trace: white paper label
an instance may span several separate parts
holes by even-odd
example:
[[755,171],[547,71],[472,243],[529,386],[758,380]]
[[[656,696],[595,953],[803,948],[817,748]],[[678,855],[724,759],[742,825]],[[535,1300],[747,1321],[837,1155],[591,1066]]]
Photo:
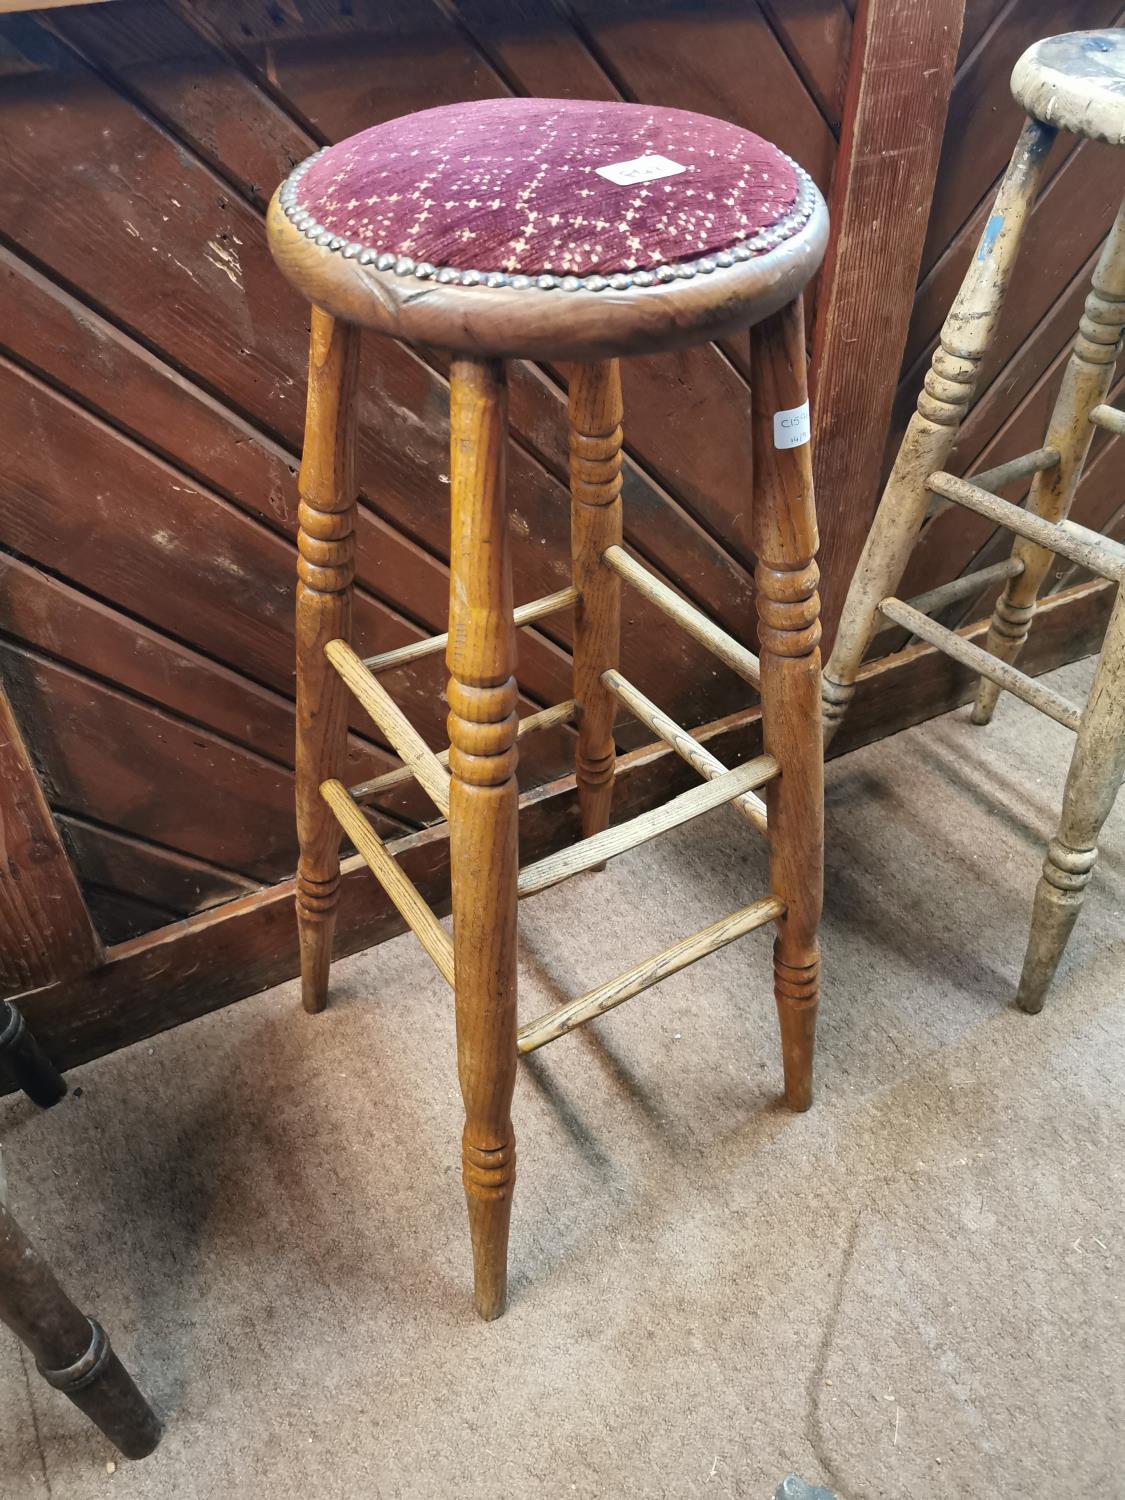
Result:
[[800,446],[808,442],[810,438],[810,415],[809,404],[806,400],[800,407],[775,412],[773,421],[774,446],[778,449],[788,449]]
[[596,173],[619,185],[642,183],[678,174],[686,170],[685,166],[659,155],[647,155],[630,160],[596,168]]

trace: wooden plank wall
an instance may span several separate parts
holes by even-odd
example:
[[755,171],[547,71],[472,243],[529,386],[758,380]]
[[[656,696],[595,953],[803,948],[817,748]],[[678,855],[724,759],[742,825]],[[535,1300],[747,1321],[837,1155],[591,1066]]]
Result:
[[[295,862],[292,810],[292,571],[308,311],[268,261],[261,214],[277,180],[318,145],[421,106],[508,93],[649,100],[712,113],[767,134],[803,163],[857,226],[847,263],[877,237],[918,242],[922,276],[910,313],[911,274],[895,299],[870,275],[831,301],[840,258],[811,296],[825,378],[861,424],[863,392],[906,352],[900,383],[885,392],[893,445],[1019,123],[1006,75],[1029,39],[1076,25],[1117,24],[1119,7],[1096,0],[937,0],[929,7],[875,0],[805,0],[190,0],[123,0],[0,17],[0,275],[4,292],[0,334],[0,671],[100,933],[123,959],[143,950],[160,973],[170,945],[205,921],[215,995],[168,1004],[150,993],[145,1020],[121,1021],[104,972],[93,992],[55,991],[43,1014],[76,1057],[291,973],[283,910],[251,923],[259,886],[286,880]],[[747,347],[742,340],[627,365],[626,540],[637,555],[741,638],[752,638]],[[370,338],[363,353],[358,649],[378,652],[444,628],[447,587],[447,386],[441,357]],[[1094,255],[1122,183],[1107,147],[1059,148],[1010,319],[958,457],[964,470],[1035,445]],[[565,370],[524,366],[513,372],[510,477],[517,599],[553,591],[566,576]],[[629,598],[624,671],[684,722],[749,723],[744,686]],[[826,613],[837,610],[878,489],[879,427],[850,478],[818,468]],[[880,69],[931,82],[911,186],[871,167],[895,115],[848,76],[894,25],[902,42]],[[521,634],[523,711],[569,697],[569,622],[563,617]],[[975,517],[939,515],[927,530],[908,591],[974,566],[995,544]],[[432,744],[444,744],[441,664],[431,659],[387,683]],[[520,766],[524,789],[554,785],[571,770],[569,730],[531,741]],[[1080,500],[1080,520],[1125,528],[1100,442]],[[865,696],[853,734],[887,733],[912,714],[901,690]],[[431,814],[422,797],[405,790],[380,808],[382,831],[411,841]],[[393,763],[357,712],[349,768],[357,780]],[[858,327],[878,317],[885,338],[878,352],[824,320],[835,305]],[[567,797],[537,811],[544,846],[571,834]],[[1099,596],[1078,591],[1074,649],[1088,649]],[[346,946],[394,930],[372,907],[342,939]],[[1065,600],[1037,667],[1066,658]],[[928,173],[948,95],[950,114],[931,206]],[[883,185],[848,196],[836,162]],[[644,795],[675,780],[668,758],[655,758]],[[92,1032],[64,1012],[69,1004],[97,1010]],[[622,723],[624,752],[646,738]]]

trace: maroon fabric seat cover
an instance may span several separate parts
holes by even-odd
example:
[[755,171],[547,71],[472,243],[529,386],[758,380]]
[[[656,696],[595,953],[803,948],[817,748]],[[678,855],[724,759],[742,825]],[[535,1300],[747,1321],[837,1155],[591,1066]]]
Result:
[[[507,98],[438,107],[377,125],[328,149],[305,173],[298,190],[298,208],[313,214],[324,228],[352,243],[443,267],[528,274],[579,275],[644,270],[721,251],[771,226],[793,208],[799,184],[792,164],[776,147],[749,131],[693,112],[634,104]],[[651,179],[618,182],[599,171],[650,158],[620,175]]]

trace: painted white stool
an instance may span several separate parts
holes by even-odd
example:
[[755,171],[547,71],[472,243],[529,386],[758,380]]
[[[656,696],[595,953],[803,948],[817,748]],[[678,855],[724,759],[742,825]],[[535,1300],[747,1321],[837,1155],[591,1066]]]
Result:
[[[823,711],[826,742],[846,713],[864,654],[886,619],[971,667],[981,677],[972,716],[974,724],[988,724],[1001,689],[1009,691],[1077,733],[1058,830],[1048,846],[1017,998],[1024,1011],[1039,1012],[1081,906],[1097,855],[1097,840],[1125,774],[1125,608],[1119,588],[1089,700],[1082,709],[1015,669],[1052,556],[1058,554],[1120,585],[1125,573],[1125,547],[1066,519],[1096,427],[1125,433],[1125,413],[1106,405],[1125,322],[1125,209],[1119,210],[1098,262],[1043,447],[966,481],[941,471],[969,408],[981,363],[996,330],[1015,259],[1055,134],[1062,131],[1125,146],[1125,31],[1071,33],[1040,41],[1021,56],[1012,74],[1012,92],[1028,115],[973,260],[949,315],[850,587],[834,649],[823,674]],[[933,495],[968,508],[1017,534],[1010,558],[905,602],[893,597]],[[984,650],[937,623],[930,614],[1004,580]],[[995,493],[1014,480],[1034,474],[1025,509],[1007,502]]]

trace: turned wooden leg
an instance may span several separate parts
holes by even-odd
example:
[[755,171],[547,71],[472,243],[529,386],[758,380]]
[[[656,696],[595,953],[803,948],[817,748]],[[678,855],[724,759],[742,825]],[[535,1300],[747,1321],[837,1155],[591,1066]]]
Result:
[[40,1107],[46,1109],[60,1101],[67,1093],[67,1083],[34,1037],[18,1007],[10,1001],[0,1001],[0,1079],[9,1081],[13,1087],[21,1089]]
[[482,1319],[496,1318],[505,1307],[508,1235],[515,1174],[515,1142],[510,1113],[516,1066],[516,914],[518,859],[517,716],[516,659],[505,496],[507,401],[504,366],[496,360],[456,359],[451,367],[451,592],[447,657],[451,788],[449,809],[458,1066],[465,1111],[463,1172],[474,1258],[476,1308]]
[[[1125,323],[1125,208],[1123,204],[1099,258],[1077,335],[1051,416],[1045,445],[1059,452],[1059,464],[1035,475],[1025,509],[1055,523],[1067,516],[1087,457],[1094,431],[1088,412],[1108,397]],[[1012,555],[1023,563],[1023,571],[1011,578],[997,601],[986,645],[991,654],[1013,664],[1027,637],[1039,591],[1055,555],[1023,538],[1015,538]],[[984,725],[990,721],[1001,689],[989,679],[980,678],[971,722]]]
[[59,1285],[49,1267],[7,1209],[0,1204],[0,1318],[34,1355],[39,1372],[52,1386],[66,1394],[126,1457],[139,1459],[153,1452],[160,1438],[161,1425],[117,1357],[100,1325],[83,1315]]
[[324,647],[334,639],[350,640],[354,554],[355,502],[354,459],[355,395],[360,333],[314,307],[312,313],[306,427],[299,483],[298,578],[296,601],[296,806],[300,850],[296,899],[302,971],[302,1001],[307,1012],[325,1008],[340,878],[340,825],[318,791],[323,781],[342,777],[346,745],[347,690],[324,656]]
[[590,836],[608,827],[612,800],[615,757],[613,730],[617,700],[601,679],[602,673],[619,665],[621,580],[618,574],[600,560],[608,547],[622,542],[621,468],[622,410],[619,361],[608,360],[574,367],[569,383],[569,425],[572,559],[573,580],[579,596],[575,609],[573,684],[575,701],[579,704],[576,773],[583,837]]
[[811,471],[802,305],[799,299],[752,330],[751,375],[754,452],[754,537],[760,648],[763,749],[777,758],[781,774],[766,787],[771,890],[787,904],[778,922],[774,950],[775,993],[781,1030],[786,1103],[797,1111],[810,1107],[820,966],[817,932],[823,896],[823,753],[819,709],[820,672],[818,570],[814,559],[818,544]]
[[1047,992],[1080,909],[1096,858],[1098,836],[1125,776],[1125,591],[1119,589],[1087,704],[1083,714],[1065,788],[1062,813],[1056,834],[1050,843],[1035,897],[1031,930],[1017,997],[1021,1009],[1034,1013],[1042,1009]]
[[878,604],[898,587],[928,506],[927,477],[944,466],[970,403],[982,360],[992,340],[1023,233],[1055,132],[1038,121],[1029,120],[1023,129],[973,261],[941,331],[940,340],[850,586],[822,685],[825,744],[831,740],[851,701],[862,660],[879,623]]

